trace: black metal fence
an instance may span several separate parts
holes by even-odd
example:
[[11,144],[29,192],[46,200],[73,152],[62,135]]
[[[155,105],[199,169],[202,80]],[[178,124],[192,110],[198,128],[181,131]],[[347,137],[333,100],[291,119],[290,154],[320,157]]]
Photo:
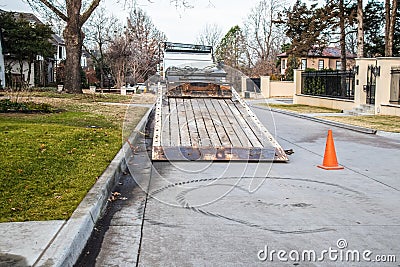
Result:
[[346,99],[354,99],[355,79],[355,73],[352,71],[315,71],[311,72],[302,72],[302,84],[301,93],[307,95]]
[[260,93],[261,78],[248,78],[246,81],[246,90],[252,92]]

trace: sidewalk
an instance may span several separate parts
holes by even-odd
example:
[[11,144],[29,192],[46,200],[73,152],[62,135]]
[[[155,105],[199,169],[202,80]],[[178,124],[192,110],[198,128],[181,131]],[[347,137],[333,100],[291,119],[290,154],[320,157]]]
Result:
[[61,221],[47,221],[41,222],[37,221],[6,223],[0,223],[0,230],[1,234],[0,243],[0,267],[13,266],[32,266],[46,249],[57,234],[62,228],[65,225],[66,221],[59,220]]

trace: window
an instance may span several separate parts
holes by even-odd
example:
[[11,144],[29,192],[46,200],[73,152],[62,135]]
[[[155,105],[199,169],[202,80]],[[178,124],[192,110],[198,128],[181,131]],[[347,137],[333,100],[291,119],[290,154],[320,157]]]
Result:
[[63,51],[62,46],[58,46],[59,53],[58,51],[59,55],[58,56],[60,60],[61,59],[63,58]]
[[392,67],[391,72],[391,77],[390,96],[390,102],[393,102],[397,104],[400,104],[400,68],[398,67]]
[[342,64],[341,63],[343,62],[339,61],[336,61],[336,70],[342,70]]
[[284,59],[282,59],[282,69],[286,69],[286,60]]
[[301,62],[301,69],[304,70],[307,68],[307,59],[302,59]]
[[85,56],[81,56],[81,67],[87,67],[87,58]]
[[320,59],[318,63],[318,68],[319,70],[323,70],[324,68],[324,60],[322,60]]

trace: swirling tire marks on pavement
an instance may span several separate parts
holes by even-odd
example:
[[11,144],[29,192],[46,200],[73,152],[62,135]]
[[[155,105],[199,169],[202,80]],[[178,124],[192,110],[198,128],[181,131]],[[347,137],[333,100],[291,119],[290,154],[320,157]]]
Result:
[[[241,219],[228,216],[218,213],[211,212],[204,209],[200,208],[190,205],[186,199],[186,195],[191,192],[210,185],[205,185],[200,187],[192,188],[188,189],[181,192],[176,196],[176,201],[184,208],[203,215],[211,217],[218,218],[241,224],[246,226],[279,234],[302,234],[324,232],[331,231],[335,231],[335,229],[323,227],[314,229],[300,230],[289,231],[269,228],[264,226]],[[197,183],[204,182],[213,182],[219,180],[239,179],[254,178],[266,178],[264,177],[220,177],[218,178],[210,178],[198,179],[174,183],[168,185],[160,188],[151,192],[150,196],[160,193],[171,188],[184,185]],[[283,177],[267,177],[267,179],[276,180],[284,180],[306,182],[326,185],[328,186],[332,186],[351,193],[356,195],[355,198],[363,198],[362,194],[355,190],[336,184],[325,182],[308,179],[291,178]],[[248,190],[242,187],[234,184],[234,188],[248,193]],[[213,183],[213,186],[231,186],[233,185],[222,184],[217,184]]]

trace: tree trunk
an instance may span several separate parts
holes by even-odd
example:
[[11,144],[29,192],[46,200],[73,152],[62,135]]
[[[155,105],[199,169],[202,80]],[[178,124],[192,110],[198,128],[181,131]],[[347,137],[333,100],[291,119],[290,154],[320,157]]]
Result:
[[100,2],[100,0],[92,0],[85,12],[81,16],[82,0],[65,0],[66,14],[53,4],[53,1],[43,0],[38,0],[53,12],[61,19],[67,23],[63,34],[66,46],[66,58],[64,90],[69,93],[83,93],[81,86],[80,63],[84,35],[81,29],[83,25],[89,18]]
[[64,90],[68,93],[73,93],[77,94],[79,93],[83,93],[81,86],[81,80],[80,65],[82,50],[83,38],[83,34],[78,24],[78,22],[74,23],[71,19],[64,31],[64,37],[66,45],[66,65],[65,69],[69,71],[65,73]]
[[357,20],[358,24],[357,41],[357,57],[360,58],[364,57],[364,39],[363,20],[363,0],[358,0],[357,3]]
[[66,69],[64,85],[64,90],[68,93],[80,94],[83,93],[81,86],[81,74],[80,70],[81,66],[80,64],[82,52],[83,40],[82,24],[81,17],[80,13],[82,4],[81,0],[66,0],[67,15],[68,19],[66,20],[67,24],[64,30],[63,35],[65,40],[66,48],[66,64],[65,69]]
[[385,56],[387,57],[391,56],[391,45],[392,41],[390,39],[390,22],[391,18],[390,13],[391,7],[390,9],[391,4],[391,0],[385,0]]
[[100,88],[103,88],[104,86],[104,72],[103,65],[101,62],[100,67]]
[[29,88],[31,76],[32,68],[33,60],[28,60],[28,70],[26,82],[28,88]]
[[388,50],[387,56],[392,57],[393,55],[393,45],[395,28],[397,9],[397,0],[393,0],[392,9],[391,7],[390,21],[388,31],[389,31],[388,38],[388,47],[387,52]]
[[[23,71],[23,60],[19,60],[20,70],[20,84],[19,88],[21,92],[23,88],[24,90],[25,85],[24,87],[25,84],[25,80],[23,76],[24,76]],[[17,87],[16,85],[16,89],[18,89]]]
[[346,70],[347,61],[346,52],[346,41],[345,22],[345,15],[344,4],[344,0],[340,0],[339,3],[339,9],[340,15],[339,20],[340,36],[340,40],[341,60],[341,64],[342,64],[341,68],[342,70]]

